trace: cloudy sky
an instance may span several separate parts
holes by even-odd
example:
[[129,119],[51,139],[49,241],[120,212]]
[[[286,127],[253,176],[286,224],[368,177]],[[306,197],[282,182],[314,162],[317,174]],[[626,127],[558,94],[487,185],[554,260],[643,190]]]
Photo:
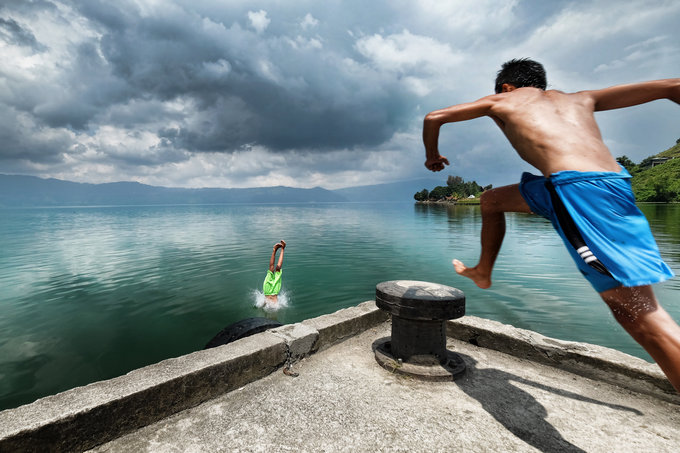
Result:
[[[36,175],[85,182],[135,181],[155,185],[185,187],[322,186],[328,189],[428,177],[421,138],[422,117],[429,111],[491,94],[499,64],[513,57],[532,57],[545,64],[550,88],[568,91],[597,88],[627,82],[680,76],[680,2],[675,0],[515,1],[483,0],[328,0],[324,1],[192,0],[0,0],[0,173]],[[452,164],[440,177],[452,174],[483,184],[512,184],[528,166],[519,159],[490,119],[482,118],[470,122],[443,126],[439,148]],[[674,144],[680,136],[680,108],[668,100],[596,115],[614,156],[626,155],[637,162]]]

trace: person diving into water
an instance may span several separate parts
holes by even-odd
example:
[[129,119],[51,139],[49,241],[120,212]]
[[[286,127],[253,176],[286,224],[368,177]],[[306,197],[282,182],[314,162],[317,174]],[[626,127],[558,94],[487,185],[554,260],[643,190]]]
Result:
[[[286,245],[285,241],[282,240],[273,246],[273,250],[271,256],[269,266],[263,285],[263,293],[265,297],[265,302],[275,305],[278,303],[278,295],[281,290],[282,276],[282,267],[284,252]],[[280,249],[278,262],[276,265],[276,253]]]

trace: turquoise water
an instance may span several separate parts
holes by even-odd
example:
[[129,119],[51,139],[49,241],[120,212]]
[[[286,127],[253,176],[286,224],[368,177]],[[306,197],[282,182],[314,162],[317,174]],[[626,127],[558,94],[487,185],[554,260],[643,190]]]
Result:
[[[454,257],[473,265],[478,257],[481,220],[478,206],[421,206],[410,203],[325,204],[119,207],[3,209],[0,220],[0,409],[16,406],[73,387],[123,374],[132,369],[200,349],[224,326],[247,317],[264,316],[289,324],[373,299],[376,282],[395,279],[426,280],[455,286],[467,294],[467,314],[489,318],[563,339],[589,342],[611,347],[650,360],[646,353],[621,330],[591,287],[582,279],[547,220],[524,214],[508,215],[508,233],[496,267],[492,289],[482,290],[455,274],[450,263]],[[663,255],[676,274],[680,274],[680,205],[643,205]],[[274,312],[255,307],[274,242],[287,240],[283,271],[283,287],[288,306]],[[676,320],[680,320],[680,278],[655,286],[659,299]]]

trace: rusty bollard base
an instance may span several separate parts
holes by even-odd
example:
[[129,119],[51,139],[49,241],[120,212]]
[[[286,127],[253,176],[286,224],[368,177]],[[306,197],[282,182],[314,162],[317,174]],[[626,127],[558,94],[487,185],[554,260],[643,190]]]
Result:
[[393,356],[391,350],[391,343],[389,338],[383,338],[376,343],[375,350],[375,357],[378,364],[387,370],[394,373],[401,374],[427,381],[449,381],[454,380],[460,377],[464,374],[466,367],[464,362],[460,355],[447,350],[445,359],[442,363],[437,357],[429,355],[423,355],[411,356],[407,362]]
[[446,320],[458,318],[465,314],[465,297],[463,292],[455,288],[428,282],[398,280],[379,283],[376,287],[376,303],[378,307],[392,315],[392,337],[376,341],[374,345],[376,359],[381,366],[393,372],[407,375],[426,380],[452,380],[462,375],[465,370],[465,363],[459,355],[446,349]]

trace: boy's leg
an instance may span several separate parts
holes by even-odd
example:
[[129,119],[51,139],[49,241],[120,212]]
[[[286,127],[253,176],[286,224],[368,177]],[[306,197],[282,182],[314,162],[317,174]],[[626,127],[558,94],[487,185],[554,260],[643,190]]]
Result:
[[269,269],[271,272],[275,272],[276,270],[275,262],[277,250],[282,247],[280,243],[276,243],[273,247],[273,249],[272,254],[270,258]]
[[531,210],[519,191],[519,185],[515,184],[485,191],[480,198],[480,207],[482,216],[481,251],[479,262],[475,267],[467,267],[458,260],[452,261],[456,272],[471,279],[481,288],[487,288],[491,286],[491,274],[505,234],[505,212],[521,212],[530,213]]
[[282,240],[276,245],[280,245],[280,249],[281,249],[277,266],[276,267],[276,271],[280,271],[282,267],[283,258],[286,244],[285,241]]
[[675,389],[680,393],[680,327],[658,303],[650,285],[637,287],[619,287],[599,293],[610,308],[615,318],[619,323],[652,357],[664,372]]

